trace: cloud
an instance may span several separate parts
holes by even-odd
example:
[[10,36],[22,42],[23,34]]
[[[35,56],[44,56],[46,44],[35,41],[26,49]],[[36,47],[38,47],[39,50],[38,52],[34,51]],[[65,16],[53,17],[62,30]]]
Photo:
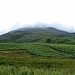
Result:
[[5,26],[5,31],[3,28],[0,32],[0,34],[6,33],[10,31],[14,30],[25,27],[26,28],[30,27],[33,28],[38,27],[38,28],[42,27],[40,28],[47,27],[52,27],[65,31],[70,32],[74,32],[74,26],[68,26],[68,27],[65,25],[64,25],[57,23],[52,23],[50,24],[38,22],[39,23],[31,24],[22,24],[18,23],[9,27],[6,28]]
[[74,25],[75,27],[75,5],[74,7],[75,1],[73,0],[11,0],[13,1],[9,0],[0,0],[0,32],[4,31],[6,32],[10,30],[25,26],[26,27],[33,26],[35,23],[40,22],[47,24],[58,23],[59,25],[60,26],[56,26],[56,24],[53,24],[57,27],[70,31],[70,30],[72,31],[74,30],[71,30]]

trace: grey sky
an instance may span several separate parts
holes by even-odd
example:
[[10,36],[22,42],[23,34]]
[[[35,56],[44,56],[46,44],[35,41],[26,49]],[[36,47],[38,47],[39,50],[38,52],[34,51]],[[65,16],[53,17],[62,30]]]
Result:
[[69,31],[74,31],[75,23],[75,0],[0,0],[0,34],[1,34],[10,30],[18,28],[23,26],[28,27],[37,25],[35,24],[39,22],[44,23],[49,25],[47,26],[52,26],[52,25],[61,29],[63,29]]

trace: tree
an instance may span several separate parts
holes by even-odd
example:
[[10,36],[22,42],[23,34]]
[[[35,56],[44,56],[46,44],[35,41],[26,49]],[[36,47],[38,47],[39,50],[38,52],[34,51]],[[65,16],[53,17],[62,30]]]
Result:
[[51,39],[49,38],[45,41],[48,43],[52,42],[51,41]]

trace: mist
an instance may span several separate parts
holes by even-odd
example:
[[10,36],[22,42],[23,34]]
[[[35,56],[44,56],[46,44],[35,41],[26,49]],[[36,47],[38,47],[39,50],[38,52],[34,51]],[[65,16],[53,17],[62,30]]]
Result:
[[53,23],[49,24],[48,23],[36,22],[38,23],[30,24],[17,24],[13,26],[12,26],[11,30],[15,30],[21,28],[38,28],[51,27],[57,28],[57,29],[69,32],[74,32],[74,26],[72,25],[73,26],[68,26],[57,23]]
[[39,23],[29,24],[22,24],[18,23],[14,25],[12,25],[12,26],[7,28],[3,30],[0,30],[0,35],[2,35],[3,34],[11,31],[14,30],[21,28],[40,28],[49,27],[53,27],[60,30],[66,31],[71,33],[75,32],[74,30],[74,26],[68,26],[56,23],[50,23],[52,24],[37,22]]

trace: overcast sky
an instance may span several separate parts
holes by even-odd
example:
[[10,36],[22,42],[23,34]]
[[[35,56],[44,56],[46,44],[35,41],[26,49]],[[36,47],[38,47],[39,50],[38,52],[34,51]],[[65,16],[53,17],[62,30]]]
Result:
[[75,21],[75,0],[0,0],[0,34],[1,34],[10,30],[23,26],[27,27],[28,26],[32,26],[36,23],[44,23],[49,25],[49,27],[52,23],[52,25],[65,30],[70,31],[74,31]]

